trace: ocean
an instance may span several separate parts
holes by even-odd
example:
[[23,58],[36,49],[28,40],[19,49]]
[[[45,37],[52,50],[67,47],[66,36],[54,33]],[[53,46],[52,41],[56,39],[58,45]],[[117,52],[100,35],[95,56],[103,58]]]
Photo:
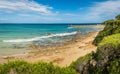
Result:
[[29,50],[27,49],[30,49],[30,45],[34,44],[38,46],[38,47],[42,47],[44,44],[44,46],[47,45],[45,46],[52,44],[62,43],[62,42],[71,40],[77,33],[77,31],[80,31],[80,35],[82,35],[91,31],[98,30],[98,28],[70,28],[70,25],[96,25],[96,23],[88,23],[72,24],[17,24],[13,23],[15,24],[11,24],[7,23],[9,24],[0,24],[0,56],[3,56],[16,54],[23,53]]

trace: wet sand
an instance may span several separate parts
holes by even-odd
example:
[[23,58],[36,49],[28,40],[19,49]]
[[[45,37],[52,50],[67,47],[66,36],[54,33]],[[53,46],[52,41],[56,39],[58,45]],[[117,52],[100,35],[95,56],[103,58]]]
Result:
[[56,46],[47,47],[43,49],[40,49],[34,48],[31,52],[19,55],[11,56],[8,57],[8,56],[0,58],[0,63],[5,63],[9,61],[18,60],[24,60],[30,62],[41,62],[39,61],[48,62],[53,62],[53,64],[61,66],[69,66],[73,61],[78,60],[76,59],[87,54],[93,51],[97,51],[96,50],[97,47],[93,45],[92,46],[92,42],[98,33],[100,31],[94,31],[82,36],[76,37],[72,40],[63,44],[63,45],[55,47]]

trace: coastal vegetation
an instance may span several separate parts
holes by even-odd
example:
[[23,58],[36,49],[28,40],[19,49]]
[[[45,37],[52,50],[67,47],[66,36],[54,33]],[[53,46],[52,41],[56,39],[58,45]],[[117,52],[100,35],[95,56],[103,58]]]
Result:
[[93,40],[93,44],[97,45],[102,41],[104,37],[114,34],[120,33],[120,15],[116,16],[116,19],[114,20],[108,20],[102,23],[104,24],[101,25],[105,25],[105,28],[101,31],[99,33],[96,37],[94,41]]
[[75,69],[68,67],[62,67],[62,68],[58,66],[56,66],[51,63],[46,63],[42,62],[36,63],[30,63],[23,61],[17,60],[19,61],[13,61],[3,64],[0,65],[0,74],[78,74],[75,70]]
[[79,67],[75,70],[82,74],[120,74],[120,18],[119,20],[120,16],[120,15],[117,15],[115,20],[110,20],[106,21],[103,23],[105,26],[104,30],[101,31],[95,39],[93,43],[96,45],[97,45],[97,51],[91,54],[93,55],[89,57],[91,57],[87,63],[85,65],[83,61],[84,66],[83,67],[81,71],[81,64],[80,66],[77,62],[77,67]]
[[99,33],[95,39],[93,43],[93,44],[97,45],[97,49],[96,52],[93,52],[77,59],[77,60],[70,64],[70,66],[66,67],[61,67],[54,65],[51,63],[40,62],[36,63],[30,63],[23,61],[17,60],[19,61],[12,61],[7,63],[1,64],[0,65],[0,74],[120,74],[120,15],[118,15],[115,20],[109,20],[104,22],[103,25],[105,25],[105,28],[101,31]]
[[102,40],[98,46],[96,53],[92,53],[91,59],[89,59],[89,61],[85,64],[84,65],[82,69],[84,70],[81,70],[81,65],[77,64],[78,68],[76,70],[82,74],[120,74],[120,34],[116,34],[114,35],[113,35],[106,37]]

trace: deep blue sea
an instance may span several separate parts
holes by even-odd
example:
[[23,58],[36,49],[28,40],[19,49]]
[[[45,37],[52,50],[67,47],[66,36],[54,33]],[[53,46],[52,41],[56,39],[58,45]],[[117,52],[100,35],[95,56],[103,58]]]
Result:
[[[71,40],[74,36],[76,33],[77,35],[77,31],[81,31],[80,32],[81,35],[91,31],[98,30],[97,28],[70,28],[70,25],[96,25],[96,23],[82,23],[84,24],[80,23],[82,24],[0,24],[0,52],[5,50],[5,51],[9,49],[13,49],[14,51],[15,47],[17,49],[29,49],[27,48],[31,45],[29,44],[34,44],[39,45],[39,47],[46,44],[46,45],[51,44],[55,44],[60,42],[67,41]],[[1,52],[0,54],[2,54]]]

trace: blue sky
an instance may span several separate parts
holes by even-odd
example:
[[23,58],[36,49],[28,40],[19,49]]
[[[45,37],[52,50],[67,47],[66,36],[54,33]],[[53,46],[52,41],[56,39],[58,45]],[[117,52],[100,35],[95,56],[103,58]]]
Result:
[[100,23],[108,19],[114,19],[115,16],[120,13],[120,0],[0,0],[0,23]]

